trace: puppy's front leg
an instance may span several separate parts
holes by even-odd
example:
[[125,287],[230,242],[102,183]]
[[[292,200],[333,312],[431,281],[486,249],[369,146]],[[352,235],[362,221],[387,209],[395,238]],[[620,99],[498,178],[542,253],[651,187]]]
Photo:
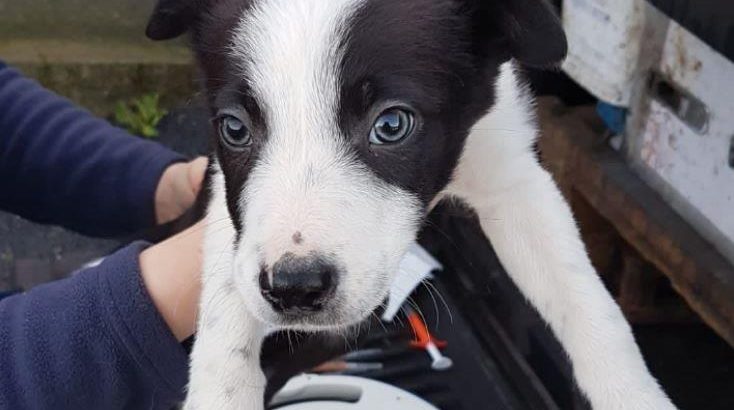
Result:
[[230,282],[224,281],[215,286],[206,282],[202,295],[200,317],[196,341],[191,356],[190,381],[184,410],[203,410],[207,409],[226,410],[261,410],[264,406],[263,402],[266,383],[260,364],[260,353],[265,328],[249,314]]
[[205,220],[205,236],[203,250],[202,288],[199,306],[196,339],[190,359],[190,378],[187,397],[184,406],[184,410],[263,410],[266,381],[260,365],[260,352],[265,333],[264,325],[255,319],[245,305],[241,295],[235,287],[233,275],[235,271],[233,264],[236,233],[227,211],[223,176],[215,161],[212,168],[218,171],[210,175],[211,195],[209,207]]
[[[535,131],[529,118],[512,118],[519,109],[500,104],[495,111],[468,139],[465,151],[447,193],[467,201],[477,212],[484,232],[490,240],[508,273],[520,290],[550,326],[570,358],[577,383],[589,399],[594,409],[674,409],[673,405],[648,371],[628,325],[619,308],[606,290],[591,264],[569,208],[549,175],[538,163],[531,148]],[[519,96],[514,99],[500,93],[505,101],[519,101]],[[503,128],[513,131],[504,133],[494,124],[505,124]]]

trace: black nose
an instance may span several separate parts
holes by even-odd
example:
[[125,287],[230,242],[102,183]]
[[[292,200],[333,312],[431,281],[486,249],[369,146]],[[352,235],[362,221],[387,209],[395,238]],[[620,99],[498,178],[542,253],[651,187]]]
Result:
[[305,312],[313,312],[321,310],[325,302],[333,293],[336,286],[337,276],[337,268],[327,260],[321,257],[313,256],[298,257],[291,254],[287,254],[274,264],[272,271],[272,283],[266,270],[262,270],[259,278],[262,295],[273,307],[277,311],[289,314],[297,314]]

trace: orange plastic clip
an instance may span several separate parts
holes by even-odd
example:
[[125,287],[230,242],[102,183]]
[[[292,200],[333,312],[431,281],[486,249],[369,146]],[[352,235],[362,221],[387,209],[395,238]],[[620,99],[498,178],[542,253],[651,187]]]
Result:
[[443,349],[447,346],[447,342],[436,338],[432,336],[421,317],[416,311],[409,309],[407,315],[410,324],[416,339],[410,342],[410,346],[417,349],[425,350],[431,341],[436,347]]

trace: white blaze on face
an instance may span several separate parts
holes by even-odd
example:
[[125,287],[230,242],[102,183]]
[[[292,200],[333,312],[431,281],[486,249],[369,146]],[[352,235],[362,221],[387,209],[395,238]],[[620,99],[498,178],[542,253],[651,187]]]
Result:
[[344,136],[338,125],[339,70],[350,17],[358,10],[363,0],[260,0],[246,13],[234,36],[232,51],[262,108],[268,130],[267,141],[243,189],[241,200],[244,231],[238,248],[236,278],[250,309],[264,320],[275,317],[260,295],[257,279],[261,265],[270,267],[286,253],[302,255],[314,252],[332,259],[340,269],[339,282],[331,312],[324,312],[331,320],[343,323],[359,320],[371,312],[386,296],[391,278],[408,246],[415,237],[421,206],[415,196],[381,180],[372,171],[349,154],[348,139],[368,136]]

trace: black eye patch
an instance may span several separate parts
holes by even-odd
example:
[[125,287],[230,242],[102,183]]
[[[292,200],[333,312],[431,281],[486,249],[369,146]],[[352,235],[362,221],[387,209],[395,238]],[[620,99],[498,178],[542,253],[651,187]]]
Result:
[[[492,70],[480,69],[472,57],[471,34],[474,23],[468,13],[463,14],[455,1],[431,0],[392,1],[384,0],[367,0],[350,24],[350,30],[342,46],[344,53],[340,74],[340,94],[338,120],[342,133],[348,139],[357,159],[367,165],[379,178],[414,194],[428,204],[448,183],[462,150],[469,128],[491,101],[492,81],[484,76]],[[487,85],[484,89],[478,87],[484,80]]]
[[219,162],[224,175],[228,210],[238,234],[243,230],[243,218],[241,206],[241,193],[267,139],[267,127],[256,99],[251,94],[248,87],[237,83],[233,83],[222,88],[213,99],[212,111],[214,116],[213,122],[213,140]]

